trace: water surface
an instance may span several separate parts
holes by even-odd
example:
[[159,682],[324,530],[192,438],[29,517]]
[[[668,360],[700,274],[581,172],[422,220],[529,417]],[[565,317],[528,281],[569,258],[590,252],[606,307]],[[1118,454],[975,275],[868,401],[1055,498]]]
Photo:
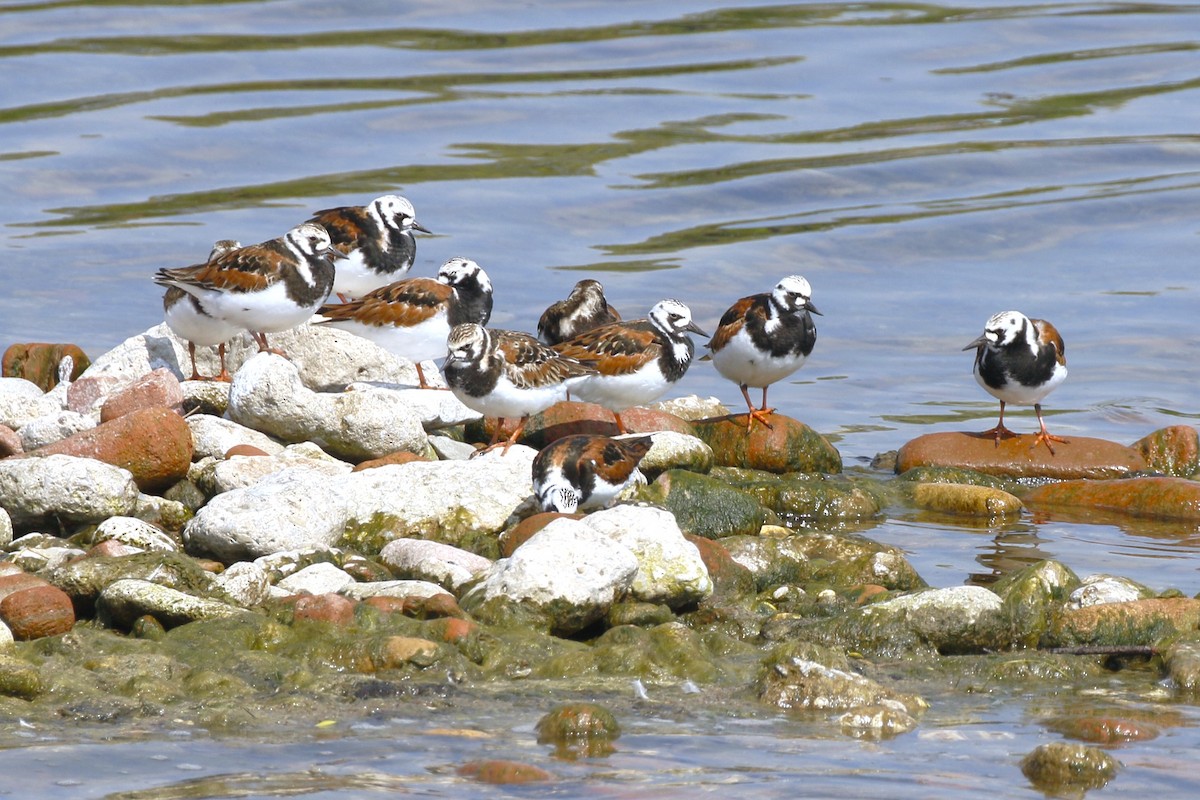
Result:
[[[682,298],[707,330],[734,300],[796,272],[809,277],[821,316],[817,349],[801,373],[770,390],[772,404],[834,438],[850,469],[925,432],[990,428],[998,407],[970,378],[971,354],[960,352],[992,313],[1012,307],[1053,321],[1066,338],[1071,375],[1045,404],[1052,431],[1132,442],[1160,426],[1196,423],[1196,209],[1200,207],[1200,16],[1194,3],[957,3],[588,2],[260,2],[6,2],[0,5],[0,175],[0,348],[21,341],[73,341],[94,355],[161,321],[160,291],[148,280],[154,269],[198,262],[217,238],[261,241],[278,235],[317,209],[403,192],[436,236],[421,239],[415,273],[429,275],[451,255],[472,256],[488,270],[496,286],[496,325],[531,330],[541,310],[584,275],[599,277],[625,316],[640,315],[663,296]],[[938,737],[938,721],[883,747],[788,736],[788,723],[711,722],[649,732],[635,745],[680,760],[661,767],[686,786],[744,785],[764,775],[761,796],[776,794],[801,760],[829,777],[828,793],[881,797],[920,777],[914,796],[951,797],[980,788],[979,761],[1012,796],[1031,795],[1012,764],[1049,733],[1009,710],[983,708],[970,731],[1002,731],[1008,739]],[[1079,573],[1114,572],[1191,595],[1200,591],[1198,531],[1192,526],[1028,518],[994,529],[906,511],[860,532],[905,548],[920,573],[938,587],[983,581],[1035,559],[1059,558]],[[1174,754],[1199,742],[1184,726],[1138,751],[1114,786],[1137,791],[1179,789]],[[741,404],[737,388],[700,363],[678,389]],[[376,760],[378,742],[358,731],[328,745],[354,764]],[[61,796],[94,797],[169,780],[146,771]],[[635,760],[596,767],[595,786],[622,786],[621,770],[659,769]],[[183,745],[152,740],[114,745],[139,760]],[[929,764],[973,758],[950,778],[930,777]],[[65,750],[65,764],[109,747],[98,742]],[[261,759],[282,764],[300,757],[284,748]],[[422,737],[414,746],[433,763],[439,750]],[[1013,427],[1032,428],[1032,412],[1016,411]],[[54,745],[30,746],[56,766]]]

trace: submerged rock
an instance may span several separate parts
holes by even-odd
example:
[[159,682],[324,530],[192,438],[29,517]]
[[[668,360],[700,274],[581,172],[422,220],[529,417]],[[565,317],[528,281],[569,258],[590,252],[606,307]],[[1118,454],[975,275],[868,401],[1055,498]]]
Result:
[[989,487],[949,483],[921,483],[914,487],[913,498],[916,505],[921,508],[942,513],[989,518],[997,518],[1017,516],[1024,510],[1021,501],[1015,496],[1005,491]]
[[1068,792],[1080,792],[1104,787],[1116,774],[1118,764],[1112,757],[1098,748],[1077,743],[1054,742],[1041,745],[1022,759],[1021,768],[1024,775],[1040,790],[1058,795]]
[[1163,477],[1139,477],[1120,480],[1071,480],[1037,487],[1026,494],[1025,499],[1030,507],[1036,509],[1071,508],[1090,508],[1117,512],[1143,518],[1186,520],[1200,520],[1200,483],[1181,478]]
[[1015,643],[1028,647],[1035,647],[1048,627],[1051,611],[1067,603],[1068,595],[1080,585],[1080,580],[1069,568],[1059,562],[1048,560],[1033,564],[1019,571],[1005,576],[995,583],[992,588],[1003,600],[1006,614],[1012,621]]
[[1105,440],[1076,436],[1069,437],[1069,442],[1054,444],[1054,455],[1043,445],[1032,447],[1034,436],[1030,434],[1004,439],[997,444],[991,436],[960,432],[945,432],[920,436],[903,445],[898,452],[895,470],[900,473],[922,466],[958,467],[1011,478],[1047,478],[1056,480],[1114,478],[1146,470],[1148,466],[1143,455],[1133,448]]
[[884,705],[914,717],[928,707],[928,703],[918,696],[894,691],[871,679],[843,668],[833,667],[797,656],[781,657],[777,656],[769,659],[758,682],[757,692],[760,701],[773,707],[786,710],[834,712]]
[[844,588],[865,584],[879,584],[889,589],[906,590],[925,587],[925,583],[899,549],[878,543],[858,535],[828,533],[804,529],[793,530],[774,526],[765,526],[758,536],[729,537],[721,541],[734,561],[746,568],[753,574],[760,590],[774,585],[816,582]]
[[538,721],[536,728],[538,744],[554,744],[557,756],[572,759],[579,757],[589,758],[606,756],[614,750],[612,742],[620,736],[620,728],[614,715],[604,707],[591,703],[571,703],[555,707]]

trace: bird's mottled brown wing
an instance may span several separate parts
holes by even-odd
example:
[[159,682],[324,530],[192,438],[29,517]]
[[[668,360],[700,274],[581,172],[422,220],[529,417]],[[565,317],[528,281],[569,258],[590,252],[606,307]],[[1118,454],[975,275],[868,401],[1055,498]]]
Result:
[[720,319],[717,329],[706,346],[714,352],[721,351],[735,335],[744,327],[746,314],[754,305],[754,297],[745,297],[740,299],[729,308]]
[[156,273],[155,282],[165,285],[185,285],[234,293],[262,291],[280,279],[285,265],[292,261],[292,257],[280,239],[237,249],[221,255],[205,264],[173,269],[161,269]]
[[345,303],[324,305],[317,312],[329,321],[353,321],[368,325],[382,327],[389,326],[410,327],[432,317],[447,305],[453,293],[452,288],[431,278],[419,277],[397,281],[375,290],[358,299]]
[[334,247],[346,254],[356,248],[361,247],[368,238],[368,219],[366,210],[361,207],[344,207],[321,210],[315,213],[309,221],[323,226],[329,234]]
[[518,331],[491,330],[497,351],[504,356],[506,376],[517,386],[526,387],[561,383],[569,378],[595,374],[595,369],[572,358],[564,356],[555,350],[544,345],[532,336]]
[[632,373],[659,357],[661,345],[651,324],[646,320],[635,320],[630,322],[614,323],[587,331],[565,342],[555,345],[553,349],[566,356],[592,365],[603,375],[622,375]]

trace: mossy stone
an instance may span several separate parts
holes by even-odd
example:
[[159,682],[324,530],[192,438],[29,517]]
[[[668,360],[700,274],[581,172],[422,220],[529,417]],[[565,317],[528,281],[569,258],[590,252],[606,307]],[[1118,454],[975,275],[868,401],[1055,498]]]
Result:
[[768,512],[754,496],[708,476],[685,470],[670,470],[660,475],[655,482],[638,490],[637,499],[663,506],[672,513],[684,533],[708,539],[716,539],[727,536],[756,533],[765,521]]

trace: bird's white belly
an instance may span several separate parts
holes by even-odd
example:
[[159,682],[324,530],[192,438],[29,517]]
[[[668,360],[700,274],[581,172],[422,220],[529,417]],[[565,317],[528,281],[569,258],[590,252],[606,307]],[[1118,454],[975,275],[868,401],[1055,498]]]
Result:
[[1064,365],[1056,364],[1054,372],[1048,381],[1038,386],[1025,386],[1011,379],[1004,387],[998,389],[987,385],[976,369],[975,374],[977,382],[992,395],[1007,404],[1020,405],[1033,405],[1038,404],[1060,384],[1067,376],[1067,369]]
[[598,404],[617,412],[657,400],[670,386],[655,362],[651,362],[633,373],[616,376],[607,375],[589,376],[571,389],[572,396],[580,400]]
[[567,386],[563,384],[532,388],[519,388],[502,375],[493,391],[482,397],[472,397],[464,393],[454,392],[464,405],[488,417],[515,418],[522,417],[543,411],[558,402],[566,399]]
[[266,333],[279,332],[294,328],[309,319],[326,298],[322,297],[313,304],[300,306],[287,295],[285,286],[279,281],[260,291],[243,293],[223,292],[201,289],[192,291],[210,315],[244,329]]
[[184,296],[165,310],[164,317],[169,328],[180,338],[198,345],[214,345],[227,341],[237,335],[242,329],[199,312],[193,305],[190,297]]
[[403,277],[406,271],[384,274],[372,271],[367,265],[360,251],[355,250],[347,258],[335,261],[335,276],[332,293],[341,295],[353,299],[358,298],[374,290]]
[[425,361],[443,358],[447,355],[447,339],[450,329],[445,313],[440,313],[413,326],[403,327],[392,325],[369,325],[354,321],[331,321],[326,324],[368,339],[387,351],[417,363]]
[[741,330],[722,349],[711,354],[711,359],[714,366],[721,375],[736,383],[758,388],[763,388],[787,377],[799,369],[807,361],[803,354],[788,354],[778,359],[757,349],[753,344],[748,334]]

